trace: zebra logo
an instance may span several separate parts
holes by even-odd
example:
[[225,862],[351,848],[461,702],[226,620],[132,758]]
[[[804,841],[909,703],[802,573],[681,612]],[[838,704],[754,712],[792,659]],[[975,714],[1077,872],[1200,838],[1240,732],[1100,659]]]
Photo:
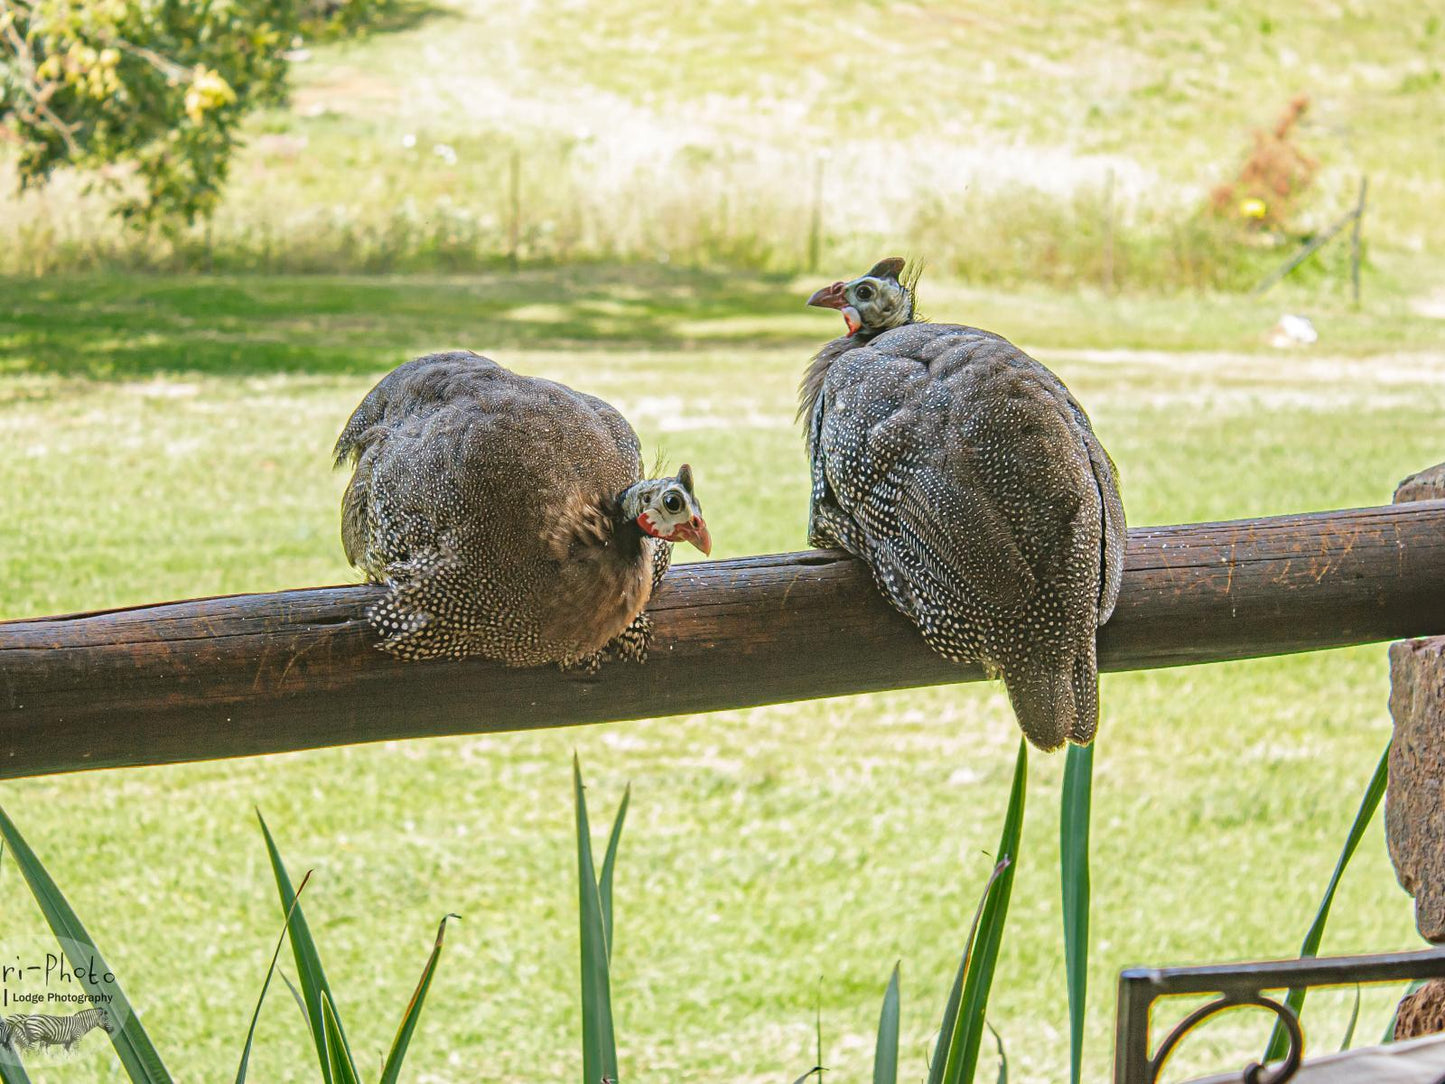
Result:
[[89,1032],[98,1028],[108,1033],[114,1032],[114,1025],[106,1009],[87,1009],[68,1016],[58,1016],[39,1014],[16,1014],[0,1020],[0,1046],[6,1046],[17,1052],[28,1049],[60,1046],[68,1053]]

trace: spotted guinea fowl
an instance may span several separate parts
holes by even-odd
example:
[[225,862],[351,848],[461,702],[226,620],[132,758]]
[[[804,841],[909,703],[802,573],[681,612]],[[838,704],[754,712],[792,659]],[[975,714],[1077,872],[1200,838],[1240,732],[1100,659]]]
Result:
[[517,374],[478,354],[459,352],[425,356],[403,364],[383,378],[358,405],[334,447],[338,467],[349,459],[355,468],[342,502],[342,535],[347,558],[390,592],[366,613],[382,640],[378,646],[404,660],[481,655],[519,666],[549,663],[593,669],[606,658],[644,659],[651,626],[643,610],[670,560],[671,542],[686,540],[707,554],[712,544],[685,464],[674,478],[643,478],[638,437],[619,413],[604,401],[551,381]]
[[814,546],[843,548],[867,563],[882,594],[917,625],[928,645],[951,661],[978,661],[1002,676],[1021,729],[1041,749],[1092,741],[1098,718],[1096,631],[1112,613],[1119,592],[1125,547],[1125,520],[1112,462],[1094,434],[1084,410],[1053,373],[998,335],[971,327],[921,322],[914,315],[914,283],[902,260],[889,258],[851,282],[838,282],[815,293],[808,304],[841,310],[849,334],[822,347],[800,385],[800,418],[806,419],[812,483],[809,535]]

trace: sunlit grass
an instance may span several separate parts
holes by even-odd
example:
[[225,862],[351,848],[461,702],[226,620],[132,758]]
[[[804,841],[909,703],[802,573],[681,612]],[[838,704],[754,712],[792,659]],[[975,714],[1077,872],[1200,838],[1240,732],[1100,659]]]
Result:
[[[1,795],[120,968],[153,1036],[184,1079],[217,1079],[233,1066],[275,932],[275,902],[249,817],[262,805],[298,869],[317,868],[306,908],[334,968],[390,1005],[412,987],[437,912],[464,913],[428,1003],[428,1043],[410,1054],[418,1081],[532,1081],[570,1076],[576,1045],[576,952],[568,775],[571,750],[581,750],[598,801],[609,808],[632,783],[627,849],[619,863],[618,1025],[636,1078],[774,1081],[812,1061],[814,979],[822,975],[826,1057],[840,1080],[867,1076],[882,984],[898,958],[908,999],[900,1057],[915,1066],[931,1043],[924,1005],[941,1005],[997,834],[1017,732],[999,688],[963,686],[560,731],[399,743],[221,763],[5,783]],[[658,273],[435,280],[81,279],[0,286],[0,616],[22,616],[189,596],[346,581],[328,448],[350,409],[384,368],[424,349],[462,345],[606,396],[632,418],[646,446],[692,462],[721,557],[801,547],[806,484],[791,395],[802,364],[833,321],[813,313],[811,342],[797,339],[800,285]],[[1106,678],[1094,791],[1092,951],[1084,1079],[1098,1079],[1109,1056],[1114,975],[1124,965],[1294,954],[1388,730],[1384,651],[1365,649]],[[1379,313],[1321,318],[1350,348],[1280,353],[1260,344],[1273,315],[1266,305],[1116,303],[961,291],[938,282],[929,297],[935,318],[964,317],[1035,344],[1082,398],[1119,464],[1131,523],[1176,522],[1382,502],[1402,476],[1438,458],[1445,369],[1433,323]],[[1018,1081],[1056,1082],[1067,1075],[1068,1023],[1059,911],[1056,808],[1063,758],[1038,757],[1011,917],[990,1005]],[[1343,884],[1323,952],[1410,946],[1412,916],[1374,827]],[[308,1036],[283,996],[263,1015],[252,1065],[256,1080],[303,1080]],[[5,951],[44,951],[43,928],[17,877],[0,874]],[[1243,1018],[1202,1034],[1181,1054],[1187,1065],[1260,1050],[1266,1027]],[[379,1063],[396,1021],[345,1005],[357,1060]],[[1312,996],[1309,1028],[1328,1046],[1345,1025],[1348,997]],[[108,1080],[101,1058],[67,1061],[66,1080]],[[1367,991],[1361,1033],[1374,1035],[1389,996]],[[1184,353],[1112,349],[1146,344],[1153,330]],[[718,338],[692,338],[692,322],[706,321]],[[528,305],[564,320],[525,318]]]
[[[1258,126],[1267,127],[1298,92],[1313,100],[1299,141],[1322,164],[1314,200],[1296,226],[1319,230],[1351,203],[1362,173],[1372,182],[1365,234],[1369,289],[1407,296],[1438,283],[1445,226],[1425,211],[1445,198],[1445,148],[1423,138],[1439,114],[1441,18],[1416,0],[1326,5],[1290,0],[1262,12],[1236,5],[998,5],[739,3],[686,12],[624,0],[587,4],[455,0],[412,6],[398,29],[319,46],[296,68],[293,107],[256,115],[216,221],[171,238],[126,234],[70,176],[39,195],[0,198],[0,272],[36,274],[85,268],[349,273],[498,269],[515,254],[525,265],[626,261],[793,271],[807,265],[816,240],[823,263],[872,262],[879,248],[910,247],[963,280],[985,285],[1120,286],[1133,293],[1249,287],[1291,247],[1257,249],[1203,227],[1194,217],[1210,188],[1236,172]],[[1298,273],[1337,285],[1344,281],[1346,248],[1336,243]]]

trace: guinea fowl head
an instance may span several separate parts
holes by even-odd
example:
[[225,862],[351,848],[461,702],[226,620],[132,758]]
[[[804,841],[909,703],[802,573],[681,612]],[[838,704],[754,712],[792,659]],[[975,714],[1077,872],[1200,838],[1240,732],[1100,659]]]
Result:
[[850,336],[866,341],[885,331],[913,322],[915,317],[913,287],[916,275],[904,275],[905,260],[894,257],[879,262],[867,274],[849,282],[837,282],[814,293],[807,303],[812,306],[834,308],[842,313]]
[[689,465],[684,464],[675,477],[643,480],[628,488],[621,496],[622,515],[635,523],[644,533],[669,542],[690,542],[706,555],[711,553],[711,539],[694,492],[692,471]]

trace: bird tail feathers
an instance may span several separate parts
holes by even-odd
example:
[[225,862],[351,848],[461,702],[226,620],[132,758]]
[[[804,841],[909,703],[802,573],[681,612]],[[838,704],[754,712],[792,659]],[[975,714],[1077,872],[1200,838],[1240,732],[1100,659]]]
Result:
[[1046,667],[1021,667],[1005,668],[1003,676],[1012,706],[1021,728],[1032,744],[1045,751],[1058,750],[1066,741],[1085,746],[1094,740],[1098,719],[1098,696],[1094,643],[1090,643],[1072,659]]

